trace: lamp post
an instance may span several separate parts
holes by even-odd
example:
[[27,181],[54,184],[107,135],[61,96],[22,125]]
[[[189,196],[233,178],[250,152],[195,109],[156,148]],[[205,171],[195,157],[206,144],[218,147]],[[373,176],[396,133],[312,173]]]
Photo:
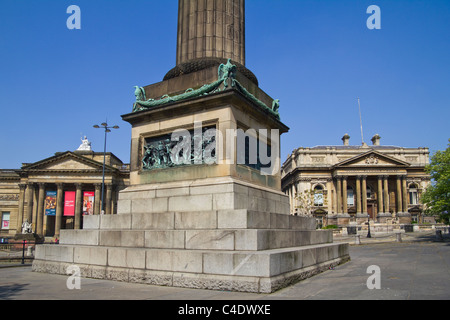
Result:
[[95,128],[105,129],[104,148],[103,163],[102,178],[102,182],[101,201],[101,214],[105,213],[104,212],[104,199],[105,171],[106,148],[107,137],[107,133],[112,131],[109,129],[119,129],[119,126],[115,125],[116,126],[109,127],[107,122],[105,122],[100,125],[101,126],[97,125],[92,126]]

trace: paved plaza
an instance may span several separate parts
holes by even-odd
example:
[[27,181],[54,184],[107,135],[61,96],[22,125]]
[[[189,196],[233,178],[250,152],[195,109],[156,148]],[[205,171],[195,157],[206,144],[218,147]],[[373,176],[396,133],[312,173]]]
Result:
[[[215,291],[155,286],[89,279],[81,279],[80,289],[69,290],[66,283],[69,276],[33,273],[30,266],[0,268],[0,300],[19,300],[23,299],[38,300],[56,299],[61,300],[101,299],[106,300],[268,300],[415,300],[421,299],[448,300],[450,296],[450,243],[447,238],[440,242],[434,241],[432,237],[416,237],[415,241],[406,241],[399,243],[394,241],[388,242],[376,238],[369,241],[362,238],[362,245],[350,245],[351,261],[328,271],[271,294],[259,294]],[[370,266],[379,266],[380,289],[368,289],[367,280],[374,274],[367,271]]]

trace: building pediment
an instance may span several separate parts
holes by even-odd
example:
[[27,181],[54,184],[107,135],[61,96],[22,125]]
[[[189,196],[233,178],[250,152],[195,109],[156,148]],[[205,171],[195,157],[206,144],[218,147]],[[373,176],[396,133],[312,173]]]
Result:
[[[22,171],[66,171],[98,171],[103,169],[102,163],[77,155],[71,152],[66,152],[64,153],[55,155],[55,156],[30,164],[28,164],[22,167]],[[109,166],[105,166],[107,170],[116,170]]]
[[336,168],[367,168],[371,167],[390,168],[405,168],[410,165],[406,162],[402,161],[373,150],[369,151],[349,159],[347,159],[339,163],[334,166]]

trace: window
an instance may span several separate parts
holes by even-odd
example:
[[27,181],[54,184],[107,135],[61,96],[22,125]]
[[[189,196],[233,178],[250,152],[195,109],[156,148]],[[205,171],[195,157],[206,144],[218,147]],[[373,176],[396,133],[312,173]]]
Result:
[[1,229],[4,230],[9,230],[10,222],[10,213],[8,212],[3,212],[2,214]]
[[409,203],[412,205],[417,205],[418,203],[418,188],[416,184],[411,184],[409,188]]
[[348,187],[347,190],[347,205],[349,206],[353,206],[354,204],[354,196],[353,189],[350,187]]
[[323,195],[323,188],[320,186],[316,186],[314,189],[314,206],[323,206],[324,202]]

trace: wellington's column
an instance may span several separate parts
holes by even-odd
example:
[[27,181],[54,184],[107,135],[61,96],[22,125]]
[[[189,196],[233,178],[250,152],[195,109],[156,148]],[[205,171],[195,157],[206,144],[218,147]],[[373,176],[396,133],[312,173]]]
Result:
[[178,26],[177,65],[181,64],[190,60],[208,57],[214,57],[227,59],[230,58],[234,61],[239,63],[245,65],[245,0],[179,0]]

